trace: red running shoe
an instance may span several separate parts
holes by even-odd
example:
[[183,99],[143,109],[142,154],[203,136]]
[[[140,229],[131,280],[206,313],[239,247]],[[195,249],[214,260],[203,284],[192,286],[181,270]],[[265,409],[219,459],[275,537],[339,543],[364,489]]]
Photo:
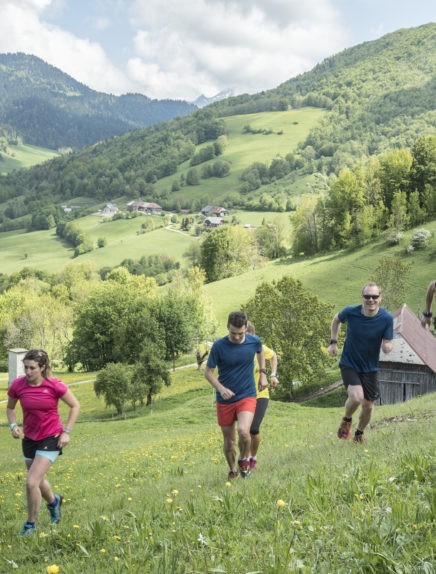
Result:
[[340,426],[337,432],[338,438],[346,440],[350,437],[351,428],[352,420],[348,421],[344,419],[342,419]]

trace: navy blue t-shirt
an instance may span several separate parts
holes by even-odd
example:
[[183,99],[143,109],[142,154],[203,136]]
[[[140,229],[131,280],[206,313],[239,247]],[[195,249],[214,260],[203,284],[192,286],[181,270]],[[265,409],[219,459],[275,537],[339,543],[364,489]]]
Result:
[[362,312],[362,305],[357,306],[348,306],[338,313],[338,317],[341,323],[347,323],[347,330],[345,343],[340,361],[340,365],[348,366],[361,373],[376,372],[379,368],[379,356],[382,339],[389,340],[393,340],[393,319],[391,313],[380,307],[376,316],[365,316]]
[[218,367],[218,379],[222,385],[231,390],[236,394],[229,400],[224,400],[217,390],[216,397],[218,403],[230,403],[235,402],[247,397],[256,397],[256,392],[253,363],[256,353],[262,352],[262,344],[260,338],[255,335],[247,334],[243,343],[234,343],[226,336],[215,341],[211,349],[207,362],[207,366],[212,369]]

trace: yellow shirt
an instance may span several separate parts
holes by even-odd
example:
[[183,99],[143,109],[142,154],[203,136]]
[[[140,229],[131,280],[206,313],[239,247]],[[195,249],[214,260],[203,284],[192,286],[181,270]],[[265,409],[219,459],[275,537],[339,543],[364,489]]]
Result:
[[[269,398],[269,388],[267,387],[260,392],[258,386],[260,376],[259,365],[256,357],[255,356],[254,365],[254,374],[257,396],[257,398]],[[273,350],[262,344],[262,349],[265,355],[265,359],[269,361],[275,354]]]

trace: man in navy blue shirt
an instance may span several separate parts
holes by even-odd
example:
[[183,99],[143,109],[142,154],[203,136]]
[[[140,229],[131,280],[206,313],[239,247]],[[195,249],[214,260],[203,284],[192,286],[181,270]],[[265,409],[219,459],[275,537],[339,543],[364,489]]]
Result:
[[362,303],[356,306],[348,306],[335,315],[331,324],[331,337],[328,353],[333,356],[337,355],[337,339],[341,323],[347,323],[347,330],[345,342],[340,361],[340,366],[343,383],[347,389],[348,398],[345,404],[345,414],[338,430],[338,437],[342,439],[348,439],[350,435],[352,422],[352,414],[361,406],[358,425],[354,437],[354,442],[359,443],[364,442],[364,430],[369,423],[374,407],[374,403],[380,396],[377,374],[379,367],[379,361],[380,347],[386,354],[392,351],[393,327],[393,319],[391,314],[380,306],[382,298],[380,287],[374,283],[367,283],[362,290]]
[[[247,333],[247,316],[242,311],[230,313],[227,324],[228,335],[217,340],[213,344],[208,358],[204,376],[216,390],[217,412],[218,423],[222,430],[224,443],[223,448],[229,468],[228,479],[236,478],[240,473],[243,478],[251,475],[249,460],[251,441],[250,430],[256,407],[256,391],[253,364],[256,355],[260,369],[259,388],[264,389],[268,384],[266,374],[264,353],[262,349],[262,343],[259,337]],[[235,428],[236,421],[239,440],[240,456],[236,467]],[[218,378],[213,372],[218,367]]]

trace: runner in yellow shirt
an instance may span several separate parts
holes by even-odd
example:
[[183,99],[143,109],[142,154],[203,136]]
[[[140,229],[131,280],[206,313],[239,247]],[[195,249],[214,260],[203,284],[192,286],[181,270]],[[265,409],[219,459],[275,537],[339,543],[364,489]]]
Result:
[[[257,392],[256,409],[252,424],[250,429],[251,439],[250,457],[249,460],[251,470],[257,470],[257,454],[260,442],[260,438],[259,429],[267,409],[269,401],[269,392],[268,387],[260,391],[258,386],[260,371],[256,360],[254,362],[254,374]],[[276,388],[279,383],[277,376],[277,366],[278,362],[276,353],[271,349],[264,345],[262,345],[266,360],[270,362],[271,369],[270,382],[272,388]],[[247,326],[247,333],[251,334],[255,334],[254,325],[248,321]]]

